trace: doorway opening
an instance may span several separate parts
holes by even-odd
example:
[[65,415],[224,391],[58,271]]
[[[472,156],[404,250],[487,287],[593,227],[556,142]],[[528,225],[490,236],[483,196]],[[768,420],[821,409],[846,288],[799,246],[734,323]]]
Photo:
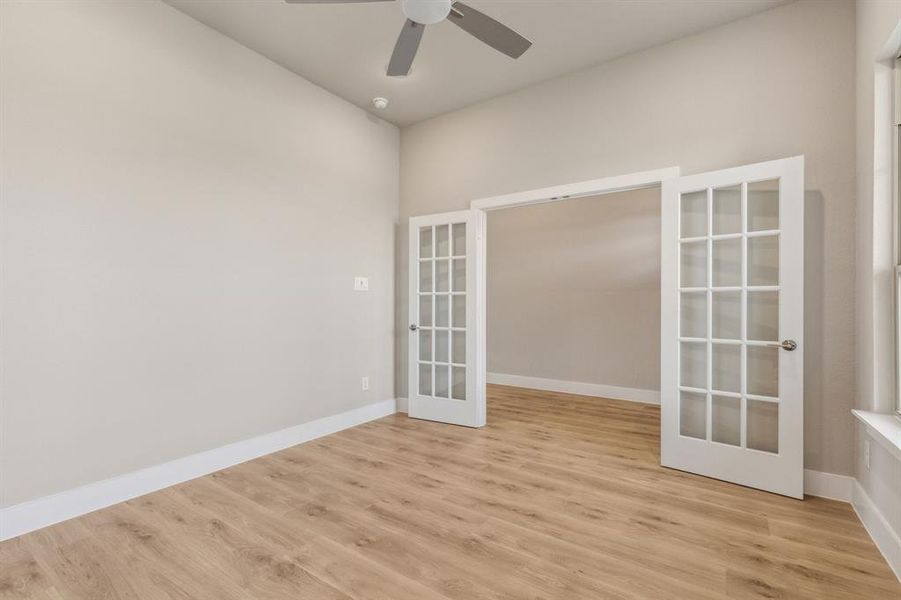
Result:
[[487,213],[496,210],[563,201],[658,186],[678,178],[680,171],[678,166],[520,192],[472,201],[468,210],[410,218],[409,254],[410,264],[409,290],[410,330],[408,364],[409,416],[472,427],[483,427],[486,422],[487,345],[486,324],[486,271]]
[[632,190],[492,211],[487,217],[486,274],[487,384],[659,405],[660,368],[660,185]]
[[676,169],[640,173],[473,201],[469,210],[415,217],[410,220],[410,293],[409,416],[476,428],[486,424],[487,342],[487,211],[638,189],[660,184],[660,464],[802,499],[803,493],[804,156],[798,156],[681,177]]

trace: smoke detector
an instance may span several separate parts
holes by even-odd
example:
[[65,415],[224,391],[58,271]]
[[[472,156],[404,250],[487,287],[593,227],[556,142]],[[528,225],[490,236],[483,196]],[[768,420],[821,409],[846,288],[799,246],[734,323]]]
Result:
[[383,97],[374,97],[371,102],[374,108],[381,110],[385,109],[388,106],[389,100]]

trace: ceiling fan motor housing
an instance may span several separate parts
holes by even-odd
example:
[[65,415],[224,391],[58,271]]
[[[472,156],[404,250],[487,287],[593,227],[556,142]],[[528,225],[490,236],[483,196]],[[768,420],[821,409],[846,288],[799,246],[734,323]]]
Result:
[[402,0],[402,11],[407,18],[417,23],[424,25],[434,24],[446,19],[451,10],[452,0]]

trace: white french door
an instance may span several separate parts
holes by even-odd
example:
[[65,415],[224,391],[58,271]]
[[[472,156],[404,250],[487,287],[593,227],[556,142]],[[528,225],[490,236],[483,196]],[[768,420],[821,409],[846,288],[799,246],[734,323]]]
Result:
[[411,218],[409,227],[410,241],[409,251],[410,265],[408,372],[409,417],[419,418],[473,427],[482,427],[486,420],[484,384],[478,368],[481,349],[477,341],[477,326],[481,320],[483,307],[476,302],[479,278],[483,276],[478,258],[483,237],[484,221],[482,211],[467,210]]
[[662,185],[661,356],[661,459],[662,465],[803,499],[803,281],[804,162],[803,156],[666,180]]

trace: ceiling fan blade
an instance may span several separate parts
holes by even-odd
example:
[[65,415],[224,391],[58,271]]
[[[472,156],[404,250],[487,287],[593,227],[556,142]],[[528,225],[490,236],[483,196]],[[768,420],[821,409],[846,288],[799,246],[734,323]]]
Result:
[[359,3],[378,2],[395,1],[393,0],[285,0],[286,3],[295,4],[318,4]]
[[448,20],[488,45],[514,59],[519,57],[533,44],[529,40],[492,18],[460,2],[455,2],[449,15]]
[[409,72],[421,41],[425,26],[408,19],[405,23],[394,48],[389,64],[387,72],[387,76],[406,76]]

